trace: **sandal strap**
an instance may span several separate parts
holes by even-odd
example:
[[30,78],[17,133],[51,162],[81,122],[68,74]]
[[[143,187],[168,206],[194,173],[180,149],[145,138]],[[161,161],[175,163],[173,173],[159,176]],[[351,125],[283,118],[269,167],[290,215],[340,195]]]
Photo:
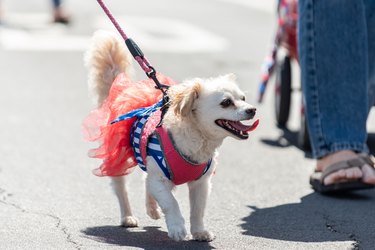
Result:
[[359,157],[352,159],[344,161],[343,161],[333,164],[325,169],[322,173],[321,177],[321,181],[322,181],[329,175],[342,169],[346,169],[350,168],[357,167],[361,168],[363,165],[367,164],[373,167],[375,167],[375,160],[373,156],[365,155],[360,155]]
[[375,168],[375,157],[372,155],[368,155],[364,153],[362,153],[361,155],[360,153],[360,158],[361,158],[369,165]]

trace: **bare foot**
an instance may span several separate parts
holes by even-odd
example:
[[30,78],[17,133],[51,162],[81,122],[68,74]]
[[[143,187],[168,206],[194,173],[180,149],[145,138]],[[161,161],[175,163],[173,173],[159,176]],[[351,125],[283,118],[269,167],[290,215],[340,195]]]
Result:
[[53,16],[54,20],[52,20],[56,23],[69,24],[70,22],[70,18],[68,14],[66,13],[62,7],[56,7],[53,12]]
[[[329,175],[324,179],[324,185],[329,185],[334,183],[356,181],[354,180],[361,179],[365,183],[371,184],[375,184],[375,172],[374,168],[367,164],[366,164],[361,167],[356,167],[345,169],[340,170]],[[358,156],[355,152],[347,150],[342,150],[322,158],[317,161],[317,165],[316,169],[319,171],[322,171],[329,166],[335,163],[352,159],[356,158]]]

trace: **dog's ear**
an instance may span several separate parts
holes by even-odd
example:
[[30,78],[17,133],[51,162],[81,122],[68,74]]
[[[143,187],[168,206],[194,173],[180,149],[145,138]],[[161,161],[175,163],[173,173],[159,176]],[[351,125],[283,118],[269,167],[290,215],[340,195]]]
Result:
[[193,84],[186,85],[184,86],[180,86],[176,92],[175,92],[173,97],[172,104],[175,114],[184,117],[188,116],[191,112],[192,111],[195,100],[199,98],[199,96],[201,89],[201,85],[198,81]]

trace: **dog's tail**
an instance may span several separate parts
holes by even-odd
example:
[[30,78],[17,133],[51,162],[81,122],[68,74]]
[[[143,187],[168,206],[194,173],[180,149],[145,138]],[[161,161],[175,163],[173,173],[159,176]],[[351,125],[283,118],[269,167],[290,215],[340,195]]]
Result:
[[94,96],[99,107],[108,95],[112,84],[117,75],[124,72],[129,77],[132,71],[131,64],[131,57],[123,41],[114,34],[106,31],[98,31],[94,33],[91,44],[85,55],[85,64],[88,69],[89,81],[89,87]]
[[[86,64],[89,70],[89,84],[94,93],[97,98],[98,107],[89,113],[83,123],[83,131],[87,140],[92,141],[99,142],[100,146],[89,151],[90,157],[102,159],[103,161],[99,168],[94,170],[94,174],[100,176],[116,176],[125,175],[131,172],[137,164],[133,150],[130,144],[131,130],[136,117],[128,119],[112,124],[110,123],[121,115],[125,114],[137,109],[150,106],[161,100],[162,94],[159,90],[155,88],[155,84],[151,79],[147,79],[138,81],[132,81],[130,75],[130,61],[131,57],[126,48],[124,42],[115,36],[101,31],[94,34],[92,45],[86,55]],[[175,85],[173,80],[157,72],[157,77],[160,82],[166,85]]]

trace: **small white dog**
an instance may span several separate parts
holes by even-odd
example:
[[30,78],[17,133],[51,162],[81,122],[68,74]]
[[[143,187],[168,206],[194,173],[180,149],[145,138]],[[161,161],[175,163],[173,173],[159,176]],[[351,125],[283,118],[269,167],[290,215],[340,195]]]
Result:
[[[90,85],[97,97],[98,108],[91,113],[84,124],[89,134],[89,139],[101,142],[101,146],[92,152],[93,157],[102,158],[104,164],[94,173],[100,176],[111,176],[115,192],[120,204],[122,226],[134,227],[139,224],[132,212],[129,202],[125,182],[125,175],[137,164],[147,171],[146,186],[146,200],[147,214],[154,219],[160,219],[162,211],[165,216],[169,237],[177,241],[185,239],[187,235],[184,219],[181,214],[179,206],[172,192],[175,186],[186,182],[189,188],[191,231],[193,239],[200,241],[210,241],[214,239],[214,235],[206,229],[203,219],[208,195],[211,187],[210,180],[214,172],[216,151],[228,135],[237,139],[248,139],[248,132],[256,128],[258,120],[251,125],[245,125],[240,121],[253,119],[256,109],[246,102],[244,94],[235,83],[235,76],[232,74],[206,79],[195,78],[176,85],[168,78],[158,75],[160,81],[170,86],[168,93],[170,103],[160,125],[160,113],[157,117],[158,110],[141,114],[137,119],[131,117],[110,126],[110,122],[119,116],[130,111],[155,104],[161,97],[160,91],[155,89],[152,82],[148,80],[139,83],[133,83],[128,79],[131,59],[123,42],[109,33],[97,32],[94,36],[92,45],[86,55],[86,64],[89,69]],[[149,129],[148,135],[135,136],[138,129],[140,134]],[[147,118],[145,124],[138,122],[143,118]],[[137,141],[143,149],[135,148]],[[147,121],[156,116],[153,122]]]

